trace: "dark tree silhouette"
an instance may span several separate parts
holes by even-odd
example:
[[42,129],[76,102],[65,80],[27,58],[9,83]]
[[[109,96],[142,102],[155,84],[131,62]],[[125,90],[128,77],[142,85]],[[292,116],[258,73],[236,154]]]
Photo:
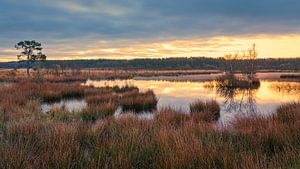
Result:
[[22,60],[23,57],[26,57],[27,63],[27,73],[28,77],[30,75],[29,72],[32,63],[38,60],[42,60],[42,61],[46,60],[47,56],[41,52],[43,48],[42,49],[41,43],[37,42],[34,40],[30,41],[22,41],[16,44],[15,47],[17,50],[22,49],[23,51],[16,57],[20,60]]

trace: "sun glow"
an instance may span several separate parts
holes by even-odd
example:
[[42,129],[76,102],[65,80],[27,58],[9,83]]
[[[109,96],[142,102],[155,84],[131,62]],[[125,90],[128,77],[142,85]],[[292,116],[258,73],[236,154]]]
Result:
[[[185,57],[198,57],[202,56],[209,57],[221,57],[228,53],[233,53],[247,49],[255,42],[259,53],[259,58],[292,58],[300,56],[300,34],[294,35],[267,35],[245,36],[222,36],[207,38],[195,38],[179,40],[158,41],[152,42],[142,42],[138,43],[134,41],[119,41],[113,40],[111,41],[107,40],[105,44],[100,41],[88,46],[78,46],[78,44],[74,44],[70,41],[65,43],[69,43],[70,49],[65,49],[59,44],[53,44],[45,45],[45,52],[50,60],[59,59],[59,60],[80,59],[124,59],[147,58]],[[9,49],[0,49],[0,61],[12,61],[16,60],[17,50]]]

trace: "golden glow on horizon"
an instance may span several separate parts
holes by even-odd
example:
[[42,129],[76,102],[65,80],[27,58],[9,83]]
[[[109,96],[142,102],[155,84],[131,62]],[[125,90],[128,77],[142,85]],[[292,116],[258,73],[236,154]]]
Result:
[[[103,41],[96,42],[95,45],[81,46],[76,47],[75,43],[73,48],[67,49],[62,48],[65,45],[53,44],[50,47],[45,45],[45,52],[48,56],[49,61],[57,59],[61,60],[78,59],[97,59],[101,58],[112,59],[124,59],[147,58],[185,57],[197,57],[201,56],[210,57],[221,57],[228,53],[234,53],[248,49],[254,43],[256,43],[259,54],[259,58],[285,58],[300,57],[300,34],[295,35],[268,35],[246,36],[224,36],[208,38],[189,39],[181,40],[165,41],[153,42],[137,43],[133,41],[129,41],[126,43],[107,40],[105,46],[103,46]],[[0,61],[15,61],[16,59],[17,50],[9,49],[0,49]],[[72,42],[68,45],[72,47]]]

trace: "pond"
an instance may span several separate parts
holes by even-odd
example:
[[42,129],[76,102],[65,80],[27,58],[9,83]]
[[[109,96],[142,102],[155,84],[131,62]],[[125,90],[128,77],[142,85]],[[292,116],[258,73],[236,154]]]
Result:
[[195,82],[189,81],[185,82],[181,82],[158,80],[143,80],[132,79],[128,80],[104,80],[98,81],[90,80],[86,81],[83,85],[98,87],[111,86],[117,85],[121,86],[128,85],[133,85],[138,87],[142,92],[150,89],[154,91],[159,100],[157,107],[159,109],[169,107],[189,113],[189,104],[197,100],[207,101],[208,100],[215,100],[221,105],[221,115],[218,123],[224,124],[229,122],[236,117],[245,116],[258,116],[256,115],[266,116],[271,115],[275,111],[277,107],[284,103],[295,101],[299,101],[300,95],[300,83],[298,82],[261,81],[260,88],[253,90],[229,90],[225,91],[210,87],[211,82]]
[[[79,99],[73,98],[75,99],[64,99],[58,102],[48,103],[42,103],[41,108],[43,113],[46,114],[55,109],[63,109],[63,108],[72,113],[76,113],[80,112],[87,107],[88,104],[87,103],[84,99]],[[140,112],[137,114],[132,114],[138,117],[140,119],[153,119],[154,115],[152,112],[144,111],[146,112]],[[120,117],[123,115],[123,111],[121,106],[119,106],[115,112],[114,115],[116,117]]]
[[59,109],[64,108],[70,112],[79,112],[87,106],[87,104],[85,100],[83,99],[64,99],[58,102],[50,103],[43,103],[41,106],[43,114],[44,113],[46,113],[53,109]]

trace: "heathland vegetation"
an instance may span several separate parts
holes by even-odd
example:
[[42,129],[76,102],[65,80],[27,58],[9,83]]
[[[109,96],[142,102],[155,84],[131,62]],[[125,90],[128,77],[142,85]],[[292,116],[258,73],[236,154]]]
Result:
[[[180,72],[169,70],[162,71],[150,70],[115,70],[68,69],[81,64],[94,63],[90,67],[102,65],[102,67],[119,68],[128,66],[134,69],[142,67],[148,69],[162,68],[166,64],[185,69],[195,68],[194,64],[199,64],[201,68],[225,70],[225,75],[218,79],[216,83],[220,95],[234,97],[234,90],[259,88],[259,82],[255,77],[256,70],[265,68],[256,57],[255,45],[247,54],[239,55],[228,55],[221,59],[194,58],[176,59],[117,61],[50,61],[34,71],[30,72],[31,67],[27,67],[26,76],[24,70],[1,70],[0,75],[0,139],[0,168],[91,168],[125,169],[138,168],[156,169],[161,168],[231,168],[236,169],[245,168],[249,169],[264,168],[300,168],[300,102],[285,103],[268,116],[247,116],[236,118],[229,124],[222,124],[217,121],[221,115],[221,107],[217,101],[211,99],[204,102],[200,100],[190,103],[189,112],[182,112],[168,107],[157,109],[158,98],[152,90],[142,91],[133,85],[96,87],[80,84],[88,79],[126,79],[135,76],[172,75],[214,73],[219,71],[208,72],[196,70],[188,70]],[[77,112],[71,112],[64,106],[51,109],[46,112],[42,111],[42,104],[61,101],[65,99],[84,99],[87,105]],[[288,69],[297,70],[299,65],[295,64],[293,59],[288,60],[267,60],[266,62],[277,64],[267,64],[267,68]],[[32,53],[31,49],[23,49],[28,61],[32,57],[39,57]],[[139,118],[146,112],[152,114],[151,118]],[[295,78],[293,74],[283,78]],[[38,42],[37,51],[42,50]],[[280,86],[272,86],[280,91]],[[7,67],[18,63],[9,63]],[[50,64],[53,69],[46,69]],[[19,42],[21,46],[28,44]],[[67,67],[64,63],[71,63]],[[119,67],[120,63],[127,63]],[[131,65],[140,65],[136,67]]]
[[[191,115],[169,108],[155,110],[157,99],[153,91],[142,92],[135,86],[120,86],[96,88],[92,86],[83,86],[78,83],[61,83],[49,76],[26,79],[19,79],[5,85],[1,85],[0,92],[0,168],[134,168],[300,168],[300,103],[285,104],[280,107],[270,117],[258,117],[238,118],[230,126],[223,126],[217,123],[220,113],[220,105],[214,101],[201,102],[197,101],[190,105]],[[79,112],[69,112],[66,108],[54,109],[47,113],[41,113],[41,103],[46,102],[52,102],[66,98],[84,98],[88,103],[87,107]],[[154,117],[150,119],[140,119],[134,114],[152,109]],[[126,112],[116,117],[115,112],[119,107],[123,107]]]

